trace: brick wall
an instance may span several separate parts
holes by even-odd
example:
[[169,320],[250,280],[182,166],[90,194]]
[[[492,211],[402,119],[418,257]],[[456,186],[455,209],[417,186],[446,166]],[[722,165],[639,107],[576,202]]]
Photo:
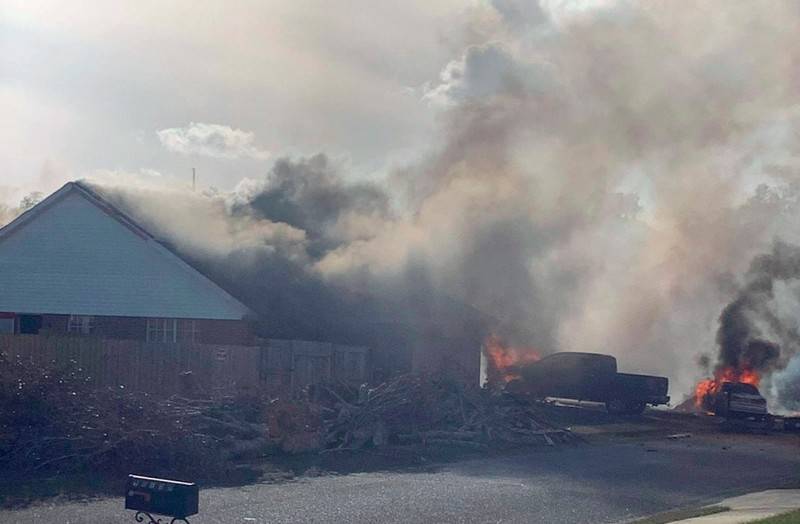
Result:
[[[219,344],[252,345],[254,340],[249,322],[241,320],[230,320],[196,319],[195,324],[195,342],[203,344]],[[93,316],[91,335],[97,337],[108,339],[147,341],[147,319],[139,317]],[[67,334],[69,315],[43,315],[43,319],[40,334],[45,335],[63,336]],[[73,336],[82,336],[75,332]]]
[[255,342],[250,322],[244,321],[220,320],[206,319],[197,321],[197,328],[200,343],[209,344],[231,344],[250,345]]

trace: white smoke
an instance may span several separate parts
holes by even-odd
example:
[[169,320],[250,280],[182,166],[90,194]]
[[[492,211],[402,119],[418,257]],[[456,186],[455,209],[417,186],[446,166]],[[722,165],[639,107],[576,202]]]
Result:
[[[537,3],[500,0],[477,7],[464,32],[464,48],[424,90],[424,99],[442,115],[442,136],[420,160],[393,174],[385,188],[349,183],[321,157],[278,161],[266,180],[244,181],[233,195],[191,196],[170,205],[156,197],[139,208],[191,249],[231,253],[243,245],[262,245],[333,286],[405,296],[410,280],[466,303],[491,316],[504,336],[545,352],[569,349],[617,354],[624,369],[668,374],[676,398],[700,377],[697,356],[714,353],[718,314],[739,289],[737,282],[755,254],[766,250],[776,236],[788,242],[800,241],[800,93],[797,89],[800,59],[800,6],[788,0],[763,4],[723,0],[676,6],[670,2]],[[165,214],[177,217],[167,227]]]
[[800,412],[800,354],[793,357],[789,362],[786,368],[774,374],[771,381],[773,386],[772,395],[780,406],[784,407],[785,411],[797,413]]
[[610,352],[620,356],[624,367],[668,374],[676,391],[687,390],[697,377],[696,355],[713,351],[717,316],[733,290],[728,284],[775,235],[797,236],[797,180],[800,94],[795,90],[800,52],[793,43],[800,25],[800,11],[794,2],[775,2],[767,9],[747,2],[714,2],[679,7],[667,2],[616,3],[602,9],[560,10],[551,2],[539,10],[512,2],[495,2],[495,14],[478,9],[465,52],[444,68],[439,84],[427,87],[426,98],[447,107],[444,144],[423,161],[396,176],[414,207],[404,220],[385,223],[383,232],[371,239],[342,246],[317,263],[318,270],[338,277],[367,267],[377,277],[401,269],[408,257],[425,258],[437,282],[472,305],[498,318],[514,337],[545,350],[583,350]]

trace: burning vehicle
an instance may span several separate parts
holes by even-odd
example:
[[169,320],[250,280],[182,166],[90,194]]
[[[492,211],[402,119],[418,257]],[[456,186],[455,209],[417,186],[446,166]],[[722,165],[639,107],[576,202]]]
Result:
[[604,403],[609,413],[618,414],[641,414],[647,405],[660,405],[669,403],[668,388],[668,379],[664,377],[624,373],[617,372],[617,361],[613,356],[601,354],[573,352],[561,352],[549,355],[537,361],[519,364],[509,369],[506,391],[516,395],[523,395],[537,399],[551,397]]
[[[765,377],[771,379],[776,409],[791,413],[800,403],[800,389],[796,388],[800,381],[800,363],[798,330],[795,311],[782,312],[780,295],[800,281],[800,247],[775,240],[771,250],[754,256],[741,284],[733,298],[721,311],[716,337],[717,350],[715,359],[708,354],[700,355],[698,362],[713,375],[698,382],[694,392],[694,410],[716,415],[728,421],[754,421],[770,426],[769,422],[781,420],[768,413],[767,402],[757,388]],[[792,428],[794,417],[782,418],[784,428]]]
[[768,416],[767,404],[766,400],[755,386],[745,383],[724,383],[713,399],[712,410],[716,415],[730,419],[750,419],[763,422]]
[[697,408],[729,420],[747,420],[759,422],[765,422],[769,416],[766,399],[761,395],[757,387],[760,381],[759,373],[749,369],[739,370],[732,368],[725,368],[715,374],[714,378],[704,380],[697,384],[695,395],[695,404]]

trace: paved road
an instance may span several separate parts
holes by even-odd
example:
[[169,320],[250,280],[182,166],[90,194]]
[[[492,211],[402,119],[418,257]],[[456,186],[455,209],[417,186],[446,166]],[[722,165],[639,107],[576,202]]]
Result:
[[[265,484],[236,488],[210,489],[201,491],[201,514],[191,520],[193,524],[225,523],[341,522],[356,523],[459,522],[495,522],[594,523],[618,522],[674,508],[710,503],[721,497],[788,484],[800,485],[800,440],[771,436],[751,437],[731,436],[710,438],[702,435],[682,440],[669,440],[662,437],[624,443],[596,442],[582,446],[460,462],[426,470],[353,474],[307,478],[283,484]],[[133,522],[132,514],[123,512],[121,499],[103,499],[85,503],[45,504],[23,510],[0,512],[0,522],[29,523],[53,522],[76,523]]]

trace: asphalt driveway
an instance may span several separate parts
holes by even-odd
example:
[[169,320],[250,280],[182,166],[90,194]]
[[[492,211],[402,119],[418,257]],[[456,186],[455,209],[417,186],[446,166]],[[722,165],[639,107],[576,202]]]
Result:
[[[245,523],[346,522],[352,523],[467,522],[493,523],[506,522],[585,523],[620,522],[669,509],[706,504],[727,496],[762,489],[800,484],[800,439],[773,436],[701,435],[673,441],[662,436],[624,442],[602,441],[574,447],[533,451],[495,458],[471,460],[446,465],[399,472],[393,471],[320,476],[279,483],[201,490],[201,513],[189,520],[194,523]],[[15,511],[0,511],[0,522],[28,524],[47,522],[76,523],[133,521],[133,513],[122,510],[122,498],[108,498],[82,502],[50,502]]]

